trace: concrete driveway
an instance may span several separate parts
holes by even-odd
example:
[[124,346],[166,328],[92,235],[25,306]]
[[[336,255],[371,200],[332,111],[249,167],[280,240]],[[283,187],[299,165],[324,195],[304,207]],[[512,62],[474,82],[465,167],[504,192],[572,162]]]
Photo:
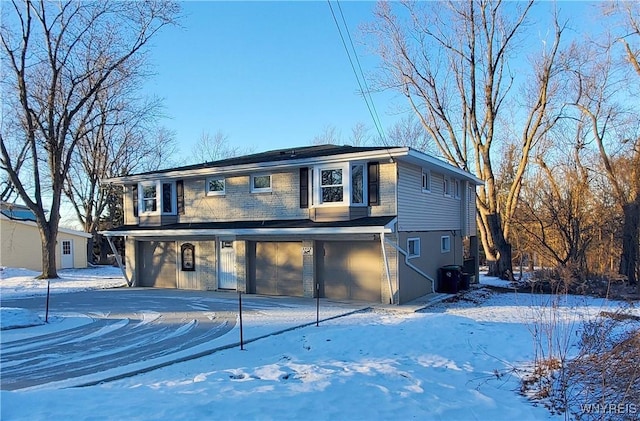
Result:
[[[137,374],[239,345],[240,339],[238,294],[234,292],[191,291],[170,289],[125,288],[51,295],[48,325],[4,331],[0,337],[1,344],[0,367],[0,390],[73,387],[94,384]],[[316,323],[316,300],[312,299],[248,295],[242,294],[243,341],[245,346],[260,338]],[[369,307],[363,303],[344,303],[320,300],[320,321],[345,315]],[[39,297],[2,300],[2,307],[27,308],[40,314],[44,320],[45,298]]]

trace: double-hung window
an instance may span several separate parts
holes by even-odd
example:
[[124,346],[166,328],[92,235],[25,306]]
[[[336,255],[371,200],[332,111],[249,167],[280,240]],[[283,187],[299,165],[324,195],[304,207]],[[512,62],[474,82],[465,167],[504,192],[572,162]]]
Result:
[[320,175],[321,203],[340,203],[344,202],[344,178],[343,176],[344,168],[328,168],[326,169],[320,169]]
[[141,205],[140,213],[155,213],[157,210],[157,186],[155,182],[151,184],[144,183],[139,191],[141,191],[142,197],[140,201]]

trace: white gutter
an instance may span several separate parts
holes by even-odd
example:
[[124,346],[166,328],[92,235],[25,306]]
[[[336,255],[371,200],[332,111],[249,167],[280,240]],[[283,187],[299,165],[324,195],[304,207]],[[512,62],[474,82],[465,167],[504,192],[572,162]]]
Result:
[[169,230],[158,227],[160,229],[147,230],[135,229],[124,231],[101,231],[99,233],[107,237],[128,236],[137,237],[157,237],[161,236],[172,237],[177,235],[184,236],[231,236],[254,235],[325,235],[348,234],[374,234],[393,233],[392,229],[384,226],[374,226],[370,227],[344,227],[340,228],[336,227],[308,228],[250,228],[228,229],[179,229]]
[[431,289],[432,289],[431,293],[435,293],[435,280],[428,275],[416,266],[409,262],[408,257],[408,252],[404,250],[397,244],[390,241],[385,238],[385,240],[388,244],[392,246],[402,254],[405,256],[405,264],[419,274],[430,281],[431,281]]
[[289,159],[262,162],[258,163],[221,166],[217,166],[206,168],[160,171],[145,174],[108,178],[100,181],[101,184],[124,184],[145,181],[152,177],[170,179],[174,179],[207,176],[211,176],[221,174],[226,174],[256,172],[276,168],[281,169],[311,165],[329,164],[353,160],[384,159],[389,159],[408,155],[410,149],[407,147],[387,149],[379,149],[371,151],[350,153],[311,158]]

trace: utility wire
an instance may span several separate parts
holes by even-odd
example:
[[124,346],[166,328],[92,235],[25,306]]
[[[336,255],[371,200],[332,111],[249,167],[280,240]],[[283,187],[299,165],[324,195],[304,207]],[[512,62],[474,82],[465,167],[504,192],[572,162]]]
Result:
[[[342,10],[338,0],[337,2],[348,37],[361,74],[359,77],[359,75],[344,37],[330,0],[327,0],[330,10],[349,60],[352,69],[356,78],[359,87],[368,110],[371,116],[377,131],[384,145],[386,146],[386,139],[380,123],[379,118],[364,76],[360,63],[343,15]],[[366,89],[362,87],[364,82],[366,88]],[[359,81],[361,76],[362,78],[363,82]],[[369,99],[367,99],[367,94],[369,95]]]

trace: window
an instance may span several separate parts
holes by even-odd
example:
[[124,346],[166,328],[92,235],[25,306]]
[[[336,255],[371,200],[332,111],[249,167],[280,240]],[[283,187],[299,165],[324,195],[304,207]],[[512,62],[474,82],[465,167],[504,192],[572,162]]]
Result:
[[450,252],[451,248],[450,236],[442,236],[441,239],[441,253],[445,253]]
[[445,176],[443,179],[443,191],[445,196],[451,196],[451,180],[447,177]]
[[324,169],[320,171],[321,183],[321,203],[332,202],[343,202],[344,198],[343,173],[343,169]]
[[177,205],[176,192],[176,182],[165,182],[155,181],[140,183],[138,188],[139,200],[139,213],[150,214],[157,214],[161,212],[163,214],[176,214]]
[[146,213],[157,212],[156,187],[156,183],[149,185],[142,185],[142,207],[141,212]]
[[422,170],[422,191],[425,192],[429,192],[431,189],[431,176],[430,171],[426,170]]
[[377,163],[352,162],[354,163],[346,163],[323,166],[318,166],[310,169],[311,206],[346,206],[350,205],[357,206],[378,205],[378,172]]
[[182,271],[195,271],[195,245],[188,243],[186,243],[181,246],[181,265]]
[[408,258],[412,258],[419,257],[420,255],[420,238],[409,238],[407,241],[407,246]]
[[263,174],[259,175],[251,175],[251,192],[272,192],[271,181],[271,175],[269,174],[266,175]]
[[460,181],[456,179],[456,180],[453,181],[453,189],[454,187],[453,196],[456,198],[460,198]]
[[174,202],[173,198],[174,196],[173,192],[174,186],[172,183],[162,183],[162,212],[166,214],[173,213],[173,206]]
[[206,193],[208,196],[219,195],[225,195],[225,179],[221,178],[211,177],[212,178],[207,178],[206,183]]
[[356,164],[351,166],[351,204],[364,204],[364,199],[365,195],[364,188],[364,165],[360,164]]

